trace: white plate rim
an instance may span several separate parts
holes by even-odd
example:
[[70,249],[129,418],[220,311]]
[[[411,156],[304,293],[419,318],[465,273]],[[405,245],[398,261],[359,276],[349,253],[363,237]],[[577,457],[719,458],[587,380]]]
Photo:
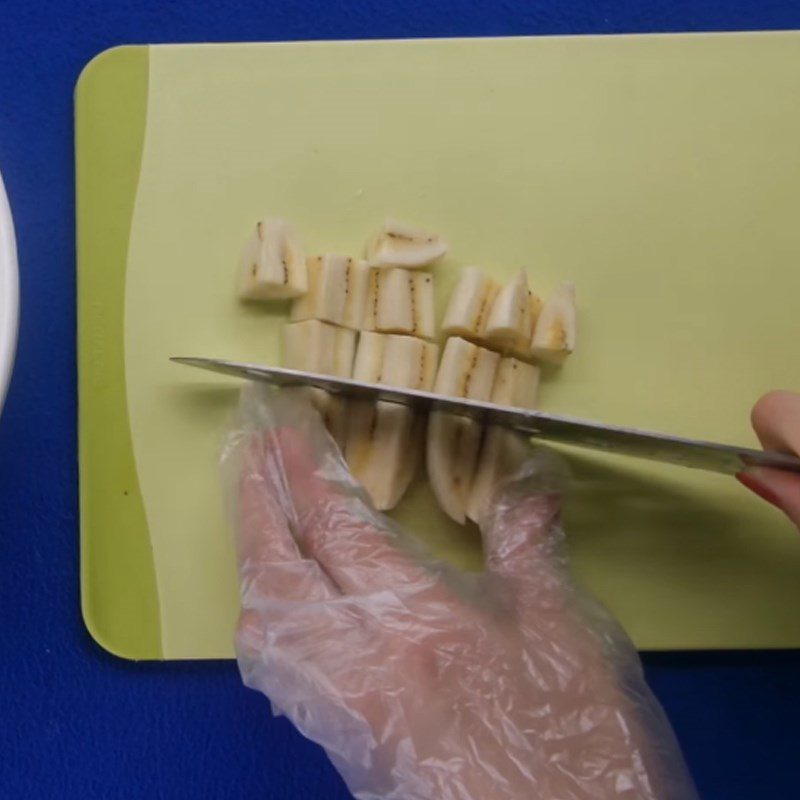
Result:
[[0,411],[2,410],[12,370],[16,350],[19,306],[18,269],[16,243],[12,216],[2,177],[0,173]]

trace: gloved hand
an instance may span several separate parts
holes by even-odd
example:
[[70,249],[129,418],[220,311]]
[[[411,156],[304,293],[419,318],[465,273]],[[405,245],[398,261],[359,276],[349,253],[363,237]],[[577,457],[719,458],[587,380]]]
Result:
[[566,570],[558,518],[564,473],[557,458],[545,451],[536,451],[519,479],[500,488],[482,523],[487,570],[481,575],[464,575],[435,562],[387,518],[373,510],[304,394],[252,385],[243,392],[239,426],[229,435],[222,459],[236,528],[242,611],[235,647],[244,683],[267,694],[275,710],[288,716],[302,733],[323,746],[357,799],[364,800],[565,800],[587,799],[688,800],[697,796],[665,716],[644,682],[636,650],[606,612],[575,590]]
[[[784,391],[773,391],[759,399],[752,411],[752,423],[762,445],[766,449],[792,454],[800,455],[800,394]],[[795,525],[800,529],[800,476],[769,468],[752,467],[745,470],[737,476],[742,483],[758,495],[782,509]]]

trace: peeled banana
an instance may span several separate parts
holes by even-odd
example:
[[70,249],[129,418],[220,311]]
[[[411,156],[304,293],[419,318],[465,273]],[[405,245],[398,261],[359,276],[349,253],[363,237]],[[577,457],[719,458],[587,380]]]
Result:
[[459,280],[449,299],[442,323],[442,333],[446,336],[456,336],[480,342],[484,340],[489,316],[500,288],[497,282],[486,276],[478,267],[467,267],[462,270]]
[[[458,523],[465,522],[468,499],[481,439],[481,426],[472,419],[436,411],[430,414],[427,433],[426,458],[428,476],[432,490],[442,510]],[[447,339],[433,389],[437,394],[481,400],[488,400],[491,394],[500,355],[458,337]]]
[[390,218],[386,220],[380,230],[370,237],[366,246],[366,258],[372,266],[399,266],[415,268],[431,264],[447,252],[447,243],[442,237],[398,220]]
[[575,287],[573,283],[562,283],[542,307],[537,320],[531,341],[530,352],[534,358],[561,365],[574,350],[576,337],[576,320]]
[[403,334],[426,338],[433,338],[435,334],[433,279],[431,273],[397,268],[381,269],[373,268],[369,270],[366,304],[363,322],[363,330]]
[[[518,432],[497,426],[490,426],[485,433],[478,460],[478,465],[471,487],[467,508],[467,516],[475,522],[480,522],[480,517],[497,483],[512,475],[519,469],[530,450],[528,437]],[[531,409],[536,408],[539,380],[539,369],[535,365],[511,357],[501,359],[496,372],[490,399],[493,404]]]
[[321,256],[312,257],[307,260],[308,292],[293,301],[290,314],[291,322],[315,319],[356,330],[360,329],[362,325],[369,272],[365,261],[341,255],[328,254]]
[[[356,401],[350,403],[348,411],[349,423],[345,448],[345,458],[352,473],[362,484],[378,510],[392,509],[399,501],[413,478],[420,459],[421,448],[420,419],[410,408],[393,403],[383,402]],[[356,380],[405,388],[428,390],[432,388],[437,365],[438,345],[414,337],[370,332],[363,332],[356,353],[353,376]]]
[[268,300],[298,297],[308,290],[306,261],[302,243],[294,229],[287,221],[277,218],[265,218],[258,222],[255,230],[246,243],[242,252],[239,291],[240,298],[247,300]]

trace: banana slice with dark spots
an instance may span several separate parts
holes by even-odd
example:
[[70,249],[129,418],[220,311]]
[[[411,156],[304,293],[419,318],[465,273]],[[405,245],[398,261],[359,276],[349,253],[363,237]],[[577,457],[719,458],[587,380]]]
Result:
[[287,221],[277,218],[265,218],[258,222],[254,231],[244,246],[241,258],[239,293],[241,300],[268,300],[292,298],[305,294],[308,289],[306,259],[302,242],[293,227]]

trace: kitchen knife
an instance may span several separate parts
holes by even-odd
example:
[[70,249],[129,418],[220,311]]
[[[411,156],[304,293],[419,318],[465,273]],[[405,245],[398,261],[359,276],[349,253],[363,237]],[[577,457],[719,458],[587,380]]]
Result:
[[791,455],[680,437],[628,427],[614,426],[567,416],[497,405],[468,399],[443,396],[424,391],[403,389],[301,371],[211,358],[173,357],[171,361],[224,374],[286,387],[311,386],[351,398],[392,402],[410,406],[425,412],[436,410],[469,417],[483,424],[505,426],[525,433],[537,439],[620,454],[726,474],[735,474],[748,466],[764,466],[800,473],[800,458]]

